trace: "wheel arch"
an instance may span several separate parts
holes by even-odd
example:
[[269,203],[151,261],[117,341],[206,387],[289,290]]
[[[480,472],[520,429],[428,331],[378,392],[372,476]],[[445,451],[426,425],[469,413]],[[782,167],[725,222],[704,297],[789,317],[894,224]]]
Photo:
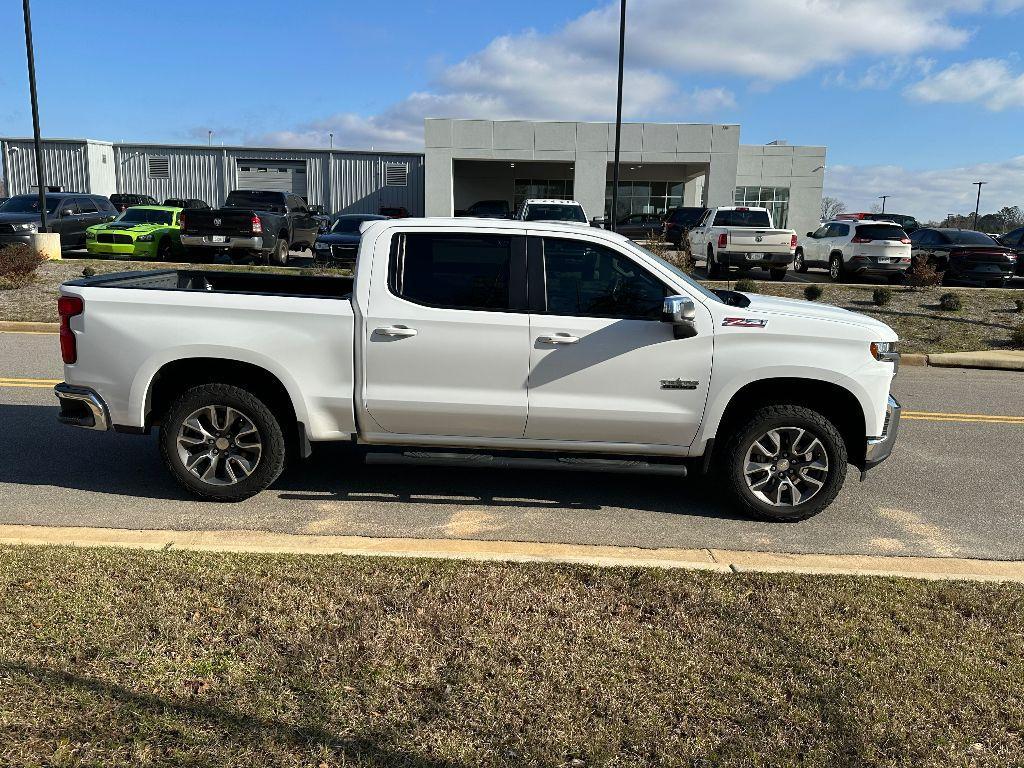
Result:
[[807,407],[820,413],[835,425],[846,445],[850,463],[859,466],[864,462],[866,447],[866,424],[863,405],[857,395],[840,384],[824,380],[798,377],[778,377],[748,382],[733,393],[724,409],[715,429],[715,447],[725,444],[727,435],[742,424],[747,417],[759,408],[771,405],[797,405]]

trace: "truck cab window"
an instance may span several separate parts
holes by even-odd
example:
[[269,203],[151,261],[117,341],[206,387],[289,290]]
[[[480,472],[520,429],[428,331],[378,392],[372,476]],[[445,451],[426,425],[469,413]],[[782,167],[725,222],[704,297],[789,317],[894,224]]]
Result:
[[389,283],[393,293],[412,302],[432,307],[471,310],[509,311],[511,305],[509,288],[512,258],[512,236],[492,234],[405,233],[395,237],[392,244]]
[[606,247],[584,241],[553,238],[543,238],[544,266],[546,289],[547,313],[556,315],[649,320],[660,320],[664,298],[667,294],[664,284],[630,259]]

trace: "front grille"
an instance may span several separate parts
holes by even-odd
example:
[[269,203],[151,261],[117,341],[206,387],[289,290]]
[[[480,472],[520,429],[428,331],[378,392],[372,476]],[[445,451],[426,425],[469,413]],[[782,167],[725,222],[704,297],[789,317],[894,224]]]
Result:
[[351,258],[355,256],[357,252],[357,246],[353,245],[332,245],[331,250],[332,257],[338,257]]
[[11,234],[15,233],[14,224],[8,224],[0,223],[0,234]]
[[131,244],[133,241],[132,237],[128,235],[105,233],[99,233],[97,236],[97,242],[103,243],[124,244]]

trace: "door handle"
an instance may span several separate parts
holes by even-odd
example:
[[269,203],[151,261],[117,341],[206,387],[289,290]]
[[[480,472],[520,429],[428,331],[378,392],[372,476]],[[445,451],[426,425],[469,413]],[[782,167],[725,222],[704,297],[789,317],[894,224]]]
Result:
[[570,344],[575,344],[580,341],[580,337],[565,333],[559,333],[552,335],[545,335],[538,337],[537,342],[557,345]]
[[375,332],[388,337],[398,338],[405,337],[411,337],[417,335],[418,331],[416,329],[405,326],[389,326],[375,329]]

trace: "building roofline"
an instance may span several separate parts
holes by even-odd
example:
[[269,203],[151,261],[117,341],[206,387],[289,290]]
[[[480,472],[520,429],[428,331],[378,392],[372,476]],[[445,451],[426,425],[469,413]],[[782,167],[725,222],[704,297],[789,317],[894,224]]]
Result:
[[[522,118],[514,119],[463,118],[438,116],[439,117],[426,117],[425,120],[446,120],[456,122],[476,122],[509,123],[563,124],[578,124],[615,125],[614,121],[563,120],[535,120]],[[739,127],[740,123],[677,122],[640,121],[623,121],[622,125],[654,125],[677,126],[681,125],[692,126],[720,126]]]
[[[59,143],[98,144],[120,148],[145,147],[215,151],[227,150],[261,152],[330,153],[340,154],[391,155],[421,157],[425,154],[421,151],[405,150],[391,150],[330,148],[253,146],[249,145],[211,145],[176,143],[144,142],[113,142],[93,139],[55,138],[43,137],[42,143]],[[0,141],[11,142],[33,142],[33,137],[0,137]]]

